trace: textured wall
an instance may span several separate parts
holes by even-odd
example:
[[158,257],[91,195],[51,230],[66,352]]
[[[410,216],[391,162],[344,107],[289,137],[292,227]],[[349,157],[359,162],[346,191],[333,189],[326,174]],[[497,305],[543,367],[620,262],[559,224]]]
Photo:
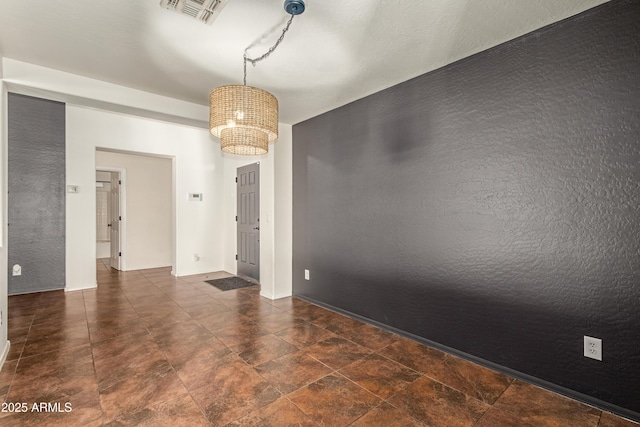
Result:
[[[294,293],[374,320],[636,413],[640,413],[640,96],[640,1],[615,1],[373,95],[294,126],[294,254],[293,271]],[[582,357],[583,335],[603,338],[603,362]],[[311,281],[304,281],[304,268],[311,270]]]
[[[9,295],[64,288],[65,282],[65,104],[11,93],[8,99],[8,285]],[[22,276],[12,276],[12,267],[15,263],[22,266]]]

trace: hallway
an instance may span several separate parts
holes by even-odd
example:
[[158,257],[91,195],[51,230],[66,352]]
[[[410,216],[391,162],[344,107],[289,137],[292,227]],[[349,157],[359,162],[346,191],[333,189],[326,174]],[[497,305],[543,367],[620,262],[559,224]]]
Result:
[[[0,418],[2,426],[34,425],[65,426],[117,425],[180,426],[220,425],[253,426],[318,425],[353,426],[559,426],[630,427],[638,425],[624,420],[347,317],[292,297],[274,301],[259,297],[258,286],[223,293],[202,280],[227,276],[223,273],[176,278],[165,268],[126,272],[113,271],[98,260],[98,289],[66,293],[57,291],[9,297],[9,324],[10,354],[0,374],[0,395],[5,403]],[[50,404],[40,413],[32,408],[41,402]]]

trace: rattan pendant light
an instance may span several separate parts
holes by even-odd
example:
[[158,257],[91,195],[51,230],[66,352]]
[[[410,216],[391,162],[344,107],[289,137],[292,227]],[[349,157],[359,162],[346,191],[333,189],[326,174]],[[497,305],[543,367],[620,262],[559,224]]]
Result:
[[275,96],[264,90],[244,85],[225,85],[211,91],[210,98],[210,130],[212,134],[220,138],[222,151],[233,154],[248,155],[262,155],[268,153],[268,143],[276,140],[278,136],[278,102]]
[[225,85],[213,89],[210,94],[210,132],[220,139],[222,152],[241,155],[263,155],[268,153],[268,144],[275,141],[278,136],[278,102],[275,96],[264,90],[246,85],[246,74],[247,62],[255,63],[266,58],[276,49],[283,39],[295,15],[301,14],[304,10],[304,2],[300,0],[287,0],[284,5],[285,9],[291,16],[281,35],[274,45],[262,56],[252,59],[247,57],[245,49],[244,60],[244,76],[243,85]]

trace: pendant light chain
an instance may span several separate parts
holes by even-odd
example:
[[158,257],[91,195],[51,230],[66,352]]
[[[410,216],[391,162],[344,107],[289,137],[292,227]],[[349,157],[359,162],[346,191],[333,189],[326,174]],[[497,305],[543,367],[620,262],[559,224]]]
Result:
[[253,59],[247,57],[247,53],[245,48],[245,52],[243,56],[244,64],[244,76],[243,83],[246,87],[247,67],[247,62],[251,62],[251,64],[255,66],[256,63],[265,59],[277,48],[284,38],[284,37],[290,26],[295,15],[292,14],[290,18],[287,23],[286,27],[283,29],[282,33],[274,45],[264,54],[258,57]]
[[253,44],[245,48],[243,56],[244,66],[243,84],[234,84],[219,86],[211,91],[209,97],[210,109],[209,128],[212,135],[219,138],[222,151],[229,154],[254,156],[267,154],[269,150],[269,144],[275,142],[278,138],[279,123],[278,114],[278,100],[274,95],[262,89],[246,85],[247,75],[247,62],[254,64],[270,56],[283,40],[293,20],[293,16],[303,13],[305,9],[304,0],[284,0],[284,10],[291,15],[276,43],[262,55],[255,58],[250,58],[247,53]]

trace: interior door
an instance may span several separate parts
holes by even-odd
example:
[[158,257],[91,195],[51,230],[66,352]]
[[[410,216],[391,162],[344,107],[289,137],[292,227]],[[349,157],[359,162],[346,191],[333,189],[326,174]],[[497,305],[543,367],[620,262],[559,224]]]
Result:
[[111,172],[111,189],[110,193],[111,201],[111,212],[110,235],[111,246],[110,255],[110,267],[121,271],[120,233],[120,223],[121,219],[120,208],[120,172]]
[[244,276],[259,282],[260,256],[259,242],[260,240],[260,224],[259,219],[260,205],[259,182],[259,163],[255,163],[237,169],[237,251],[237,269],[238,275]]

